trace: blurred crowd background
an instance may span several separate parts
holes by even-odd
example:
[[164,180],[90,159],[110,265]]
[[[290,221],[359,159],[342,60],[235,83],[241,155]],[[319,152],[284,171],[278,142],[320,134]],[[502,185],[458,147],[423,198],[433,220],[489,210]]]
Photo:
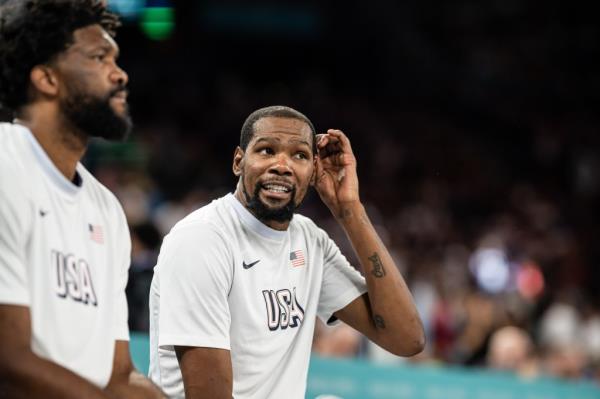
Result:
[[[287,104],[308,115],[320,131],[339,127],[350,137],[358,160],[361,196],[384,242],[388,245],[412,290],[426,328],[427,349],[408,361],[386,354],[347,326],[317,327],[313,351],[325,356],[359,357],[382,363],[424,362],[502,369],[526,377],[549,376],[600,381],[600,117],[599,26],[597,16],[578,2],[518,0],[458,1],[425,0],[397,2],[374,0],[368,2],[316,1],[240,2],[212,1],[108,1],[127,18],[117,37],[122,53],[120,62],[130,75],[130,102],[136,130],[123,145],[94,142],[84,160],[98,178],[116,194],[125,208],[133,238],[133,261],[128,289],[131,328],[142,332],[148,329],[147,293],[161,239],[181,216],[234,189],[236,181],[231,172],[232,157],[245,116],[262,105]],[[346,237],[313,192],[298,211],[311,217],[333,237],[353,264],[357,263]]]

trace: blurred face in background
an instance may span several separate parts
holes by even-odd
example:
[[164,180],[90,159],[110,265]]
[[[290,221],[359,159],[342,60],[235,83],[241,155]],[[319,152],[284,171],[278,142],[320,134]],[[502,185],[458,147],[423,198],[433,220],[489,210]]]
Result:
[[304,199],[314,172],[314,154],[312,148],[314,138],[310,126],[303,121],[294,118],[276,117],[264,117],[254,123],[254,134],[245,151],[238,147],[234,155],[233,173],[240,178],[236,191],[236,197],[260,220],[271,227],[285,229],[292,218],[294,211]]
[[514,327],[504,327],[494,333],[491,338],[487,361],[489,366],[496,369],[518,371],[528,359],[532,348],[532,342],[528,335],[524,330]]
[[129,77],[116,63],[119,52],[117,45],[111,36],[99,25],[91,25],[76,30],[73,34],[74,43],[57,57],[55,64],[60,83],[59,102],[61,111],[68,121],[82,133],[88,137],[100,137],[108,139],[124,139],[129,132],[132,125],[127,103],[127,92],[125,87]]

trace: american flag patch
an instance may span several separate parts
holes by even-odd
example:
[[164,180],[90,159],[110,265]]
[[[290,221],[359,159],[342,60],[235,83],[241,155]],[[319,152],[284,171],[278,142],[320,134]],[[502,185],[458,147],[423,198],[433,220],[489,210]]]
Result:
[[88,224],[88,228],[91,240],[99,244],[103,244],[104,242],[103,228],[99,225],[96,225]]
[[305,260],[304,255],[302,250],[297,250],[290,253],[290,260],[292,264],[293,267],[297,267],[306,265],[305,264]]

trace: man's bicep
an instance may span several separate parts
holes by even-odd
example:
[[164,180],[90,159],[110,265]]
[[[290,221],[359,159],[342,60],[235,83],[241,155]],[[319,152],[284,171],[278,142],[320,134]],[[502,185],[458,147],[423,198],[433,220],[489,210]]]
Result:
[[355,329],[364,335],[372,341],[376,342],[377,338],[377,330],[374,325],[372,316],[372,312],[368,294],[366,293],[358,297],[343,308],[334,313],[334,317],[342,321]]
[[186,399],[232,399],[233,377],[230,353],[229,350],[215,348],[197,347],[175,346],[175,350],[179,364],[183,379]]

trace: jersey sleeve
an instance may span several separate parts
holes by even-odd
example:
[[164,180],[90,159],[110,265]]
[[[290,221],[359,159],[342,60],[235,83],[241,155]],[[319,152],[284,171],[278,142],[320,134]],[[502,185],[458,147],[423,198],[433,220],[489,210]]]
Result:
[[30,301],[28,280],[26,251],[31,215],[30,203],[23,193],[23,189],[15,180],[14,174],[0,165],[5,170],[0,170],[0,304],[29,305]]
[[323,278],[321,287],[317,312],[318,317],[326,324],[333,324],[338,320],[332,315],[337,311],[342,309],[349,304],[355,299],[367,291],[366,282],[364,278],[356,269],[352,267],[333,240],[321,229],[321,242],[324,248]]
[[197,223],[180,227],[172,232],[165,238],[156,269],[159,277],[160,295],[159,304],[158,343],[160,347],[173,345],[230,349],[230,340],[229,333],[231,320],[228,302],[228,296],[232,282],[233,272],[230,250],[225,241],[215,227],[205,223]]
[[131,262],[131,240],[126,218],[119,204],[117,203],[119,213],[117,231],[116,235],[117,239],[115,246],[117,248],[116,255],[116,273],[115,296],[116,300],[115,309],[115,340],[120,340],[129,341],[128,310],[128,305],[126,295],[126,288],[128,281],[129,273],[129,269]]

